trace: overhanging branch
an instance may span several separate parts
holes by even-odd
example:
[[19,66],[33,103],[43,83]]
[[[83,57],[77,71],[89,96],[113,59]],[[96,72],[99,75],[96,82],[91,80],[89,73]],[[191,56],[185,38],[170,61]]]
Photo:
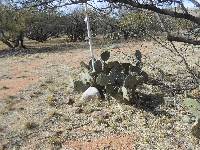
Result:
[[110,1],[114,3],[119,3],[128,5],[134,7],[148,10],[161,14],[167,15],[172,17],[185,19],[193,22],[200,25],[200,17],[197,17],[190,14],[182,13],[177,12],[169,10],[170,9],[163,9],[159,8],[154,5],[146,4],[139,3],[132,0],[116,0],[112,1],[114,0]]
[[167,38],[169,41],[173,41],[182,42],[195,45],[200,45],[200,41],[198,40],[188,39],[184,37],[176,36],[168,35]]
[[191,2],[197,7],[200,8],[200,3],[198,1],[194,0],[188,0]]

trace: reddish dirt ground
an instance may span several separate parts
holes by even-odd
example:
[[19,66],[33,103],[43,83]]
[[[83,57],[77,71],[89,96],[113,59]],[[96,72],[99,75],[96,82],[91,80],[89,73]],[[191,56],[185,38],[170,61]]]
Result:
[[33,60],[25,62],[10,63],[6,66],[8,71],[9,71],[9,78],[7,79],[0,79],[0,99],[4,99],[9,96],[14,96],[18,94],[21,91],[29,86],[38,82],[38,81],[43,79],[42,75],[37,73],[38,70],[42,70],[45,71],[45,66],[46,68],[49,63],[60,65],[58,64],[69,64],[69,67],[78,66],[75,64],[79,64],[79,62],[85,58],[87,59],[88,58],[84,56],[84,52],[79,53],[75,52],[76,53],[69,53],[55,54],[51,54],[46,57],[42,59],[38,58],[34,58]]
[[122,134],[120,135],[116,135],[108,136],[91,141],[67,141],[64,145],[65,148],[76,150],[110,150],[134,150],[133,144],[134,142],[135,137],[134,137],[131,135],[126,134]]

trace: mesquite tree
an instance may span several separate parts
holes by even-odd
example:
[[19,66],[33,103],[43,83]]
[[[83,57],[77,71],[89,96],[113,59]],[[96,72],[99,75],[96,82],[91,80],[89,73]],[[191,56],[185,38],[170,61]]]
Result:
[[0,5],[0,40],[11,48],[12,48],[20,46],[24,48],[25,48],[23,41],[25,29],[26,29],[26,22],[27,18],[26,16],[28,15],[26,11],[20,10],[16,11],[9,7],[8,6]]

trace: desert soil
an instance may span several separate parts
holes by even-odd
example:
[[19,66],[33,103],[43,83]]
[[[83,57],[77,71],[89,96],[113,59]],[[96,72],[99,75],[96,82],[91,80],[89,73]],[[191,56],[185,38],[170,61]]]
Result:
[[[195,117],[182,106],[183,95],[167,95],[166,97],[176,105],[170,106],[166,103],[156,107],[142,108],[119,103],[115,100],[107,101],[96,100],[92,102],[84,102],[80,101],[81,93],[76,93],[71,87],[71,79],[77,77],[80,71],[80,61],[88,62],[90,58],[89,52],[85,47],[71,48],[71,46],[66,46],[59,50],[53,51],[60,48],[55,47],[51,50],[47,50],[43,51],[44,47],[38,48],[36,52],[35,49],[22,52],[10,53],[4,52],[0,52],[0,131],[0,149],[42,149],[64,149],[68,150],[73,149],[93,150],[100,149],[116,150],[143,149],[200,149],[198,140],[191,135],[191,129]],[[117,44],[108,47],[94,49],[98,57],[101,51],[107,49],[112,50],[111,53],[112,60],[129,61],[129,54],[132,58],[136,49],[140,49],[144,56],[144,69],[155,78],[158,75],[156,69],[148,66],[160,67],[168,73],[175,74],[182,71],[183,67],[176,67],[178,63],[168,59],[171,54],[152,42],[134,42],[129,43]],[[146,85],[146,90],[151,93],[155,94],[163,92],[157,88],[150,85]],[[148,99],[153,102],[156,98],[152,96]],[[190,59],[194,60],[193,56],[197,54],[192,54]]]

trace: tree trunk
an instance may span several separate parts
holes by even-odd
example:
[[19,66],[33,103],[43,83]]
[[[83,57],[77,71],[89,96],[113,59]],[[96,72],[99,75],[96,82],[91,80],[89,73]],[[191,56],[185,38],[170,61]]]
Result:
[[2,38],[1,41],[5,44],[10,48],[14,48],[14,46],[7,40]]
[[26,48],[24,44],[24,36],[23,32],[20,32],[15,41],[15,47],[17,47]]
[[0,41],[1,41],[5,44],[10,48],[14,48],[14,47],[11,42],[8,41],[4,34],[4,31],[0,29]]

